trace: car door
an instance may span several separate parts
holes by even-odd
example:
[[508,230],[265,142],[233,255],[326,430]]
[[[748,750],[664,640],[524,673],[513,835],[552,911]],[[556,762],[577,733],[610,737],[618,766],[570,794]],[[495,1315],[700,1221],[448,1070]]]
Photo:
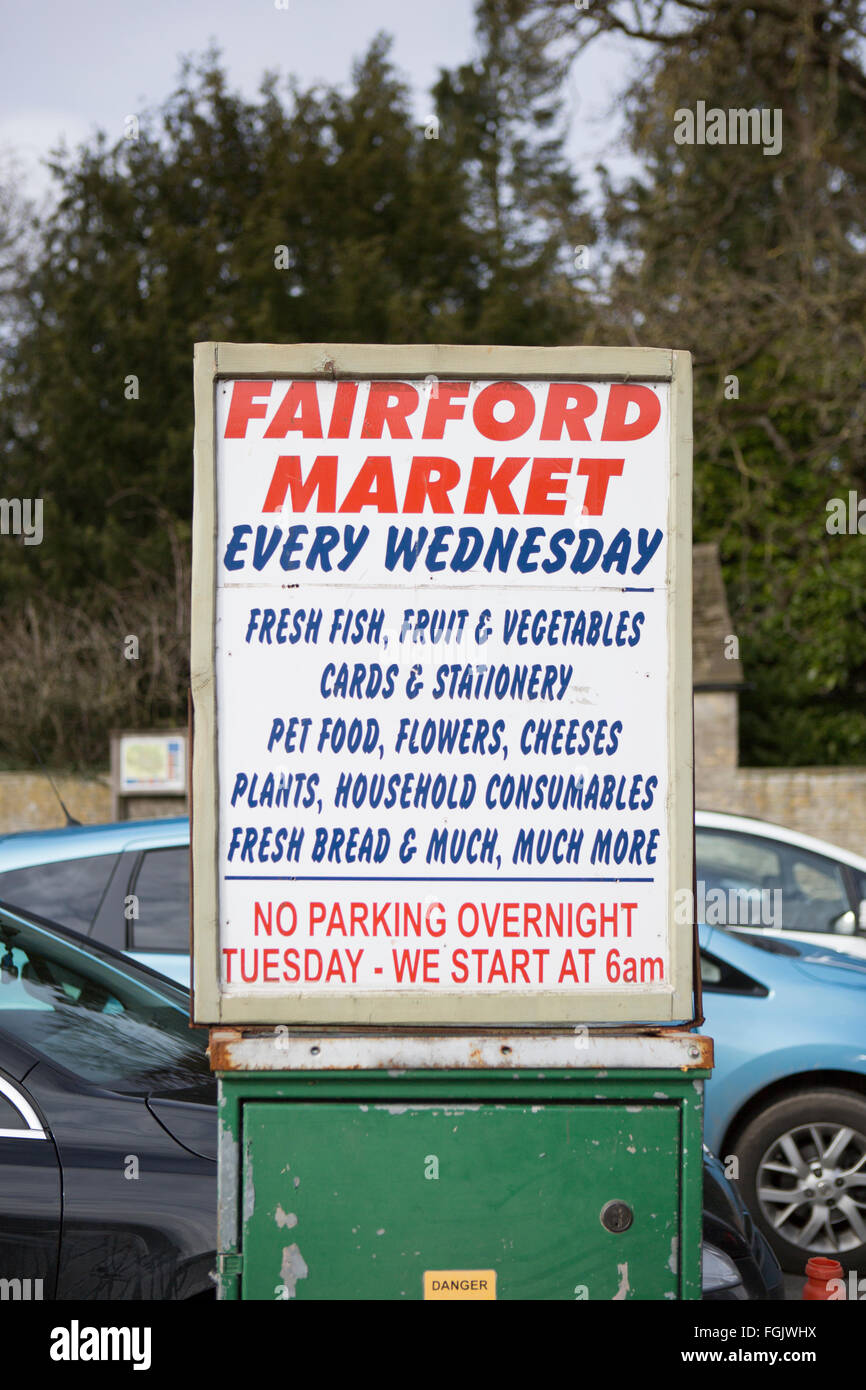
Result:
[[713,1073],[706,1086],[704,1110],[704,1138],[709,1147],[724,1159],[720,1144],[731,1117],[741,1106],[741,1078],[747,1071],[756,1047],[756,1039],[767,1039],[768,1046],[772,1046],[772,1038],[767,1031],[773,1027],[773,1011],[767,1007],[772,992],[764,982],[733,965],[725,957],[725,932],[702,929],[699,955],[705,1022],[699,1031],[713,1038],[715,1059]]
[[159,1300],[183,1298],[199,1290],[213,1264],[216,1210],[216,1164],[180,1144],[141,1096],[115,1093],[47,1062],[40,1062],[31,1075],[32,1086],[51,1122],[63,1173],[63,1218],[55,1297],[59,1300]]
[[0,1300],[40,1301],[54,1299],[57,1279],[62,1209],[60,1165],[53,1141],[29,1091],[2,1067],[5,1058],[3,1040],[0,1036]]

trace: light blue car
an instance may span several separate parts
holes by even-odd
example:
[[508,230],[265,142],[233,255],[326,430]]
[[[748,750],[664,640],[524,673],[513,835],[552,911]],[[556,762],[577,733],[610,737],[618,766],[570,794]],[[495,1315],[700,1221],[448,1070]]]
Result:
[[21,832],[0,837],[0,900],[25,908],[120,950],[188,987],[190,983],[189,897],[189,820],[185,817],[90,826],[71,826],[56,830]]
[[[705,1141],[738,1180],[747,1205],[785,1267],[800,1273],[809,1255],[830,1255],[849,1267],[866,1271],[866,962],[814,944],[701,927],[701,962],[707,1032],[715,1040],[715,1070],[706,1090]],[[189,823],[186,817],[0,836],[0,899],[64,924],[120,950],[189,986]]]
[[728,1175],[737,1179],[748,1208],[786,1268],[800,1273],[811,1254],[837,1258],[846,1268],[866,1270],[866,960],[810,945],[702,926],[700,933],[705,1022],[702,1030],[715,1039],[715,1069],[706,1089],[705,1143],[725,1161]]

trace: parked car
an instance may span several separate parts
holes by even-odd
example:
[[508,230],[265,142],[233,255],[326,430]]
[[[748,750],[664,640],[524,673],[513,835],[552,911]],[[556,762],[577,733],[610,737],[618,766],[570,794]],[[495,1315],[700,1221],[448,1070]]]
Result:
[[[177,818],[25,832],[0,836],[0,898],[51,918],[117,949],[189,986],[189,819]],[[698,879],[698,918],[716,926],[733,926],[784,939],[802,940],[866,957],[866,860],[829,844],[765,822],[728,814],[698,811],[695,818]]]
[[754,1224],[738,1190],[726,1177],[723,1165],[704,1145],[703,1169],[702,1278],[703,1299],[709,1301],[781,1300],[785,1298],[783,1275],[777,1258],[762,1233]]
[[5,1297],[39,1299],[206,1299],[214,1296],[216,1201],[216,1097],[206,1055],[207,1033],[188,1028],[188,993],[123,956],[44,921],[0,907],[0,1273]]
[[696,814],[697,919],[713,926],[730,926],[795,941],[804,941],[866,958],[866,859],[828,843],[758,819],[699,810]]
[[[113,951],[61,927],[0,905],[0,1278],[13,1297],[55,1299],[191,1299],[212,1297],[216,1238],[216,1085],[205,1056],[207,1035],[187,1027],[188,993]],[[714,1157],[704,1150],[703,1289],[707,1300],[783,1298],[782,1276],[777,1261]]]
[[[786,1266],[800,1272],[809,1254],[831,1255],[851,1267],[866,1267],[866,1179],[856,1171],[861,1160],[866,1171],[866,934],[859,924],[865,880],[854,855],[763,822],[717,813],[697,812],[698,879],[724,892],[753,888],[772,893],[780,881],[788,915],[781,927],[752,924],[736,932],[711,926],[702,933],[706,1029],[716,1040],[716,1070],[707,1088],[707,1139],[714,1151],[739,1159],[741,1188],[753,1216]],[[0,896],[78,929],[95,941],[106,941],[188,985],[188,820],[176,819],[27,833],[0,838]],[[820,1168],[823,1187],[793,1181]],[[826,1184],[843,1182],[835,1198]],[[861,951],[858,963],[840,950]]]
[[188,987],[190,983],[189,900],[189,820],[185,817],[13,833],[0,838],[0,899],[57,922],[122,952]]
[[705,1141],[731,1168],[750,1213],[787,1269],[801,1273],[809,1256],[822,1255],[837,1259],[847,1268],[866,1269],[866,961],[803,943],[796,944],[773,937],[702,927],[700,932],[705,1024],[702,1030],[715,1040],[715,1067],[705,1093]]

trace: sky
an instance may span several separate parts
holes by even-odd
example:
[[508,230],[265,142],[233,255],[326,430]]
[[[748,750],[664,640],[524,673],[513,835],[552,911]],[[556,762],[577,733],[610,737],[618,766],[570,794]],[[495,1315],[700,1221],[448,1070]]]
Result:
[[[122,136],[125,117],[162,102],[175,85],[181,54],[201,54],[213,41],[221,49],[232,87],[254,96],[263,72],[269,68],[297,76],[303,85],[346,82],[353,64],[380,29],[394,35],[393,60],[412,88],[420,121],[430,105],[424,96],[440,70],[467,60],[473,54],[473,0],[147,0],[144,4],[111,0],[45,0],[27,7],[18,0],[0,0],[4,79],[0,89],[0,151],[15,152],[25,179],[24,191],[39,199],[51,183],[40,161],[62,136],[73,147],[102,127],[112,140]],[[569,86],[570,149],[585,187],[592,187],[591,168],[604,155],[615,169],[629,162],[613,157],[620,123],[610,109],[627,71],[623,45],[610,41],[576,64]]]

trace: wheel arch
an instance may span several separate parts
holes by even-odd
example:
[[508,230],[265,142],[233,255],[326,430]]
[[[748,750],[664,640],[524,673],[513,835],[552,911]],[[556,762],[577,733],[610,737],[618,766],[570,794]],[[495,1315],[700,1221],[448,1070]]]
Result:
[[821,1087],[845,1090],[866,1100],[866,1076],[856,1072],[825,1068],[790,1075],[768,1084],[749,1098],[728,1124],[721,1147],[721,1156],[730,1154],[741,1135],[754,1118],[771,1104]]

